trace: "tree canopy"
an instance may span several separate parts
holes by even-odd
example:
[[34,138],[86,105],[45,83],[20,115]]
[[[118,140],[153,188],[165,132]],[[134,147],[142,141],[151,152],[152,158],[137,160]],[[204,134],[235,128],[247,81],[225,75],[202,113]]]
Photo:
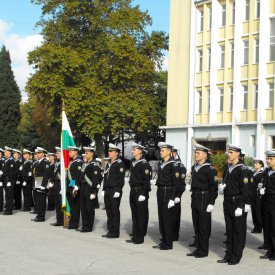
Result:
[[[66,109],[72,128],[77,129],[100,142],[102,136],[112,136],[122,129],[130,129],[136,132],[141,132],[151,127],[155,122],[160,120],[158,111],[155,107],[155,98],[153,86],[158,76],[157,69],[161,66],[163,59],[163,52],[168,46],[168,38],[165,32],[146,32],[145,28],[153,22],[147,12],[141,12],[138,6],[133,6],[131,0],[31,0],[36,4],[41,5],[43,13],[41,20],[38,25],[42,27],[42,33],[44,40],[42,45],[29,53],[29,63],[34,66],[35,72],[29,80],[26,89],[29,95],[30,101],[34,108],[34,115],[43,109],[47,127],[57,127],[60,123],[61,103],[65,102]],[[40,124],[40,131],[43,131],[45,126]]]

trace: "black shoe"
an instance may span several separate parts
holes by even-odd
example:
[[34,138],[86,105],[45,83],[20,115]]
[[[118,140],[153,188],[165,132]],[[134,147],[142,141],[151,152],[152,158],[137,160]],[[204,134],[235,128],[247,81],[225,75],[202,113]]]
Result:
[[103,235],[100,237],[106,238],[111,234],[108,233]]
[[152,248],[156,249],[160,249],[161,245],[162,246],[161,242],[160,244],[152,246]]
[[127,235],[131,236],[129,237],[133,237],[133,233],[131,233]]
[[189,244],[189,247],[195,247],[195,243],[191,243],[193,244]]
[[105,206],[104,208],[103,206],[102,210],[106,210]]
[[37,212],[33,210],[34,211],[30,211],[30,214],[37,214]]
[[269,260],[271,261],[275,261],[275,257],[270,257]]
[[78,228],[79,227],[70,226],[66,226],[68,227],[63,227],[70,230],[74,230]]
[[83,233],[92,232],[92,230],[90,229],[85,229],[81,228],[80,230],[79,228],[79,232]]
[[3,215],[12,215],[12,212],[3,212]]
[[258,249],[268,250],[267,249],[267,247],[263,245],[261,246],[259,246]]
[[134,244],[143,244],[145,242],[143,241],[134,241]]
[[45,220],[46,219],[42,219],[34,218],[36,219],[31,219],[31,221],[38,222],[44,222]]
[[136,242],[132,239],[128,240],[126,240],[126,243],[134,243]]
[[188,256],[197,256],[198,254],[196,250],[190,253],[185,254]]
[[174,241],[178,241],[179,237],[176,237],[172,240]]
[[209,255],[198,254],[194,256],[196,257],[194,258],[203,258],[208,256]]
[[225,259],[217,260],[218,263],[228,263],[229,261],[229,259],[223,258]]
[[230,261],[229,260],[228,265],[235,265],[239,264],[239,261]]
[[258,234],[262,232],[263,231],[255,230],[254,229],[250,232],[253,234]]
[[75,231],[81,231],[82,230],[81,226],[80,228],[75,229]]
[[49,225],[54,226],[63,226],[63,224],[61,223],[59,223],[55,222],[57,223],[52,223]]
[[158,249],[163,250],[171,250],[174,248],[171,246],[160,246],[160,248]]
[[107,235],[106,238],[111,239],[119,238],[119,235]]
[[263,255],[258,258],[262,259],[270,259],[270,256],[266,254],[267,255]]

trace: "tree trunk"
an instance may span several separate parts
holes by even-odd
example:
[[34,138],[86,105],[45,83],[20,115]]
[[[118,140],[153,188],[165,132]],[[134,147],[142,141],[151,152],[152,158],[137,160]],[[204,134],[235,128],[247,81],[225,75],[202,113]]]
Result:
[[95,139],[96,151],[96,152],[99,158],[100,157],[102,160],[105,156],[105,150],[103,140],[101,135],[97,134],[96,134],[94,138]]

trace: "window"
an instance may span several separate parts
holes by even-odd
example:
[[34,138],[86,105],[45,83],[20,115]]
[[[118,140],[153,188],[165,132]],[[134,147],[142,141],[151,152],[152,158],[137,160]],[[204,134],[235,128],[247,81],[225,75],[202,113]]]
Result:
[[250,16],[250,0],[246,0],[245,5],[245,20],[248,21]]
[[275,61],[275,18],[272,18],[271,20],[270,37],[270,61]]
[[243,105],[243,110],[247,110],[248,108],[248,86],[243,86],[243,92],[244,90],[243,96],[244,96],[243,100],[244,98]]
[[210,71],[211,67],[211,48],[208,48],[208,71]]
[[221,51],[221,59],[220,68],[224,68],[225,64],[225,45],[221,45],[220,47]]
[[220,98],[219,111],[222,112],[223,110],[224,95],[224,90],[222,87],[220,90]]
[[199,64],[198,63],[199,68],[199,72],[203,71],[202,70],[203,64],[203,51],[202,50],[198,50]]
[[197,91],[198,101],[198,113],[201,114],[202,112],[202,91],[200,90]]
[[233,87],[230,87],[229,90],[229,111],[232,112],[233,108]]
[[213,8],[209,7],[209,29],[213,28],[212,27],[212,9]]
[[257,110],[258,108],[258,84],[254,84],[254,109]]
[[273,108],[274,106],[274,83],[269,83],[269,108]]
[[275,148],[275,136],[270,136],[271,140],[271,144],[272,143],[270,147],[273,148]]
[[232,41],[231,46],[231,67],[234,67],[234,44]]
[[210,113],[210,89],[208,89],[207,92],[207,109],[206,107],[207,113]]
[[222,6],[222,26],[225,26],[226,24],[226,3],[223,3]]
[[201,10],[200,13],[200,31],[202,32],[204,28],[204,10]]
[[233,0],[232,3],[232,24],[235,24],[235,1]]
[[254,42],[255,48],[254,63],[258,63],[259,61],[259,38],[257,38],[253,41],[256,41]]
[[250,138],[250,145],[251,147],[255,147],[255,142],[256,138],[255,140],[255,135],[251,135]]
[[248,64],[249,60],[249,42],[250,41],[246,40],[244,42],[244,64]]
[[260,18],[260,0],[256,0],[255,7],[255,16],[256,18]]

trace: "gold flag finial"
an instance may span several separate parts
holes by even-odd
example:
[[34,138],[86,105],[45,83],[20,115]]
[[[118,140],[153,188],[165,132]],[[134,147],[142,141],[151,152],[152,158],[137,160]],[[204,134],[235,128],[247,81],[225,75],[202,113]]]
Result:
[[65,104],[63,99],[62,102],[62,111],[65,111]]

